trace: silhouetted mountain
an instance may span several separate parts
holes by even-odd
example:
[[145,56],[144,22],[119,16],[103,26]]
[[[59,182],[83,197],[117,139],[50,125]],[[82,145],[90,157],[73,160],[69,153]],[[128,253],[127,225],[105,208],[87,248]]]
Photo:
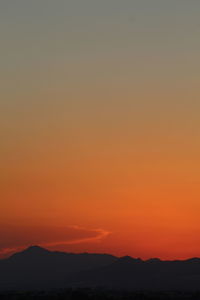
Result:
[[0,261],[0,290],[23,289],[46,289],[57,288],[80,287],[101,287],[115,289],[140,290],[200,290],[200,258],[193,258],[183,261],[178,260],[174,261],[163,261],[156,258],[144,261],[138,258],[133,258],[129,256],[118,258],[114,256],[105,254],[90,254],[86,253],[78,254],[50,251],[37,246],[32,246],[23,251],[15,254],[8,258]]
[[30,247],[26,249],[21,252],[16,253],[12,255],[9,259],[9,260],[23,262],[21,261],[26,261],[26,260],[30,261],[32,259],[44,259],[51,255],[52,253],[52,252],[48,250],[38,246],[30,246]]
[[112,255],[102,254],[91,254],[85,253],[77,254],[52,251],[47,250],[38,246],[31,246],[23,251],[15,254],[8,258],[0,261],[0,289],[34,288],[63,287],[68,284],[70,276],[81,271],[104,266],[113,262],[118,259]]

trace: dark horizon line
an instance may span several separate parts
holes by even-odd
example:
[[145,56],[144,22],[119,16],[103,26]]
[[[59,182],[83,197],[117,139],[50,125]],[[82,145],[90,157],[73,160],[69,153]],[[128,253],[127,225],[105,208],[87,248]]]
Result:
[[52,253],[60,253],[78,255],[84,254],[93,255],[106,255],[115,257],[119,259],[124,259],[137,260],[143,262],[155,261],[166,262],[174,262],[179,261],[181,262],[195,260],[200,260],[200,257],[194,256],[196,257],[190,257],[183,259],[162,259],[158,257],[151,257],[147,259],[143,259],[139,257],[135,257],[128,255],[118,256],[113,254],[102,252],[104,253],[98,252],[71,252],[56,250],[51,250],[43,246],[30,244],[30,246],[27,246],[18,251],[14,252],[7,256],[2,258],[0,258],[0,260],[5,260],[10,258],[16,254],[31,251],[44,251]]

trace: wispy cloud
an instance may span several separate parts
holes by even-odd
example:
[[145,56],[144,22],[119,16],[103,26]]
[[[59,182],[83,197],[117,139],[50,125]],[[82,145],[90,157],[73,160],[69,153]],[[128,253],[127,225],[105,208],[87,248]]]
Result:
[[66,245],[70,245],[83,243],[92,242],[96,242],[101,240],[106,237],[110,234],[110,232],[103,229],[95,229],[89,230],[85,228],[78,226],[74,225],[69,227],[76,230],[82,230],[91,232],[95,234],[94,236],[90,237],[85,237],[77,239],[70,240],[64,241],[55,242],[49,243],[43,243],[43,245],[47,247],[49,246]]
[[62,246],[94,243],[101,242],[101,240],[107,237],[111,232],[105,230],[100,228],[96,229],[90,229],[76,225],[71,226],[50,228],[48,227],[38,228],[40,227],[34,228],[34,227],[23,229],[25,228],[4,228],[4,230],[1,229],[1,233],[6,237],[5,242],[3,238],[0,244],[0,257],[5,257],[10,255],[15,252],[19,251],[26,247],[30,245],[37,244],[44,247],[54,248],[58,246]]

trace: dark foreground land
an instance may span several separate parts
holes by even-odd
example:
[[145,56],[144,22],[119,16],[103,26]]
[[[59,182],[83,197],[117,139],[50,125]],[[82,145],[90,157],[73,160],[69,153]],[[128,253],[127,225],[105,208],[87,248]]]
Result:
[[[106,290],[143,291],[155,291],[154,300],[159,291],[193,291],[195,296],[195,291],[200,291],[200,258],[193,258],[185,260],[163,261],[157,258],[144,260],[127,256],[121,257],[117,257],[107,254],[96,254],[84,253],[78,254],[53,251],[53,252],[38,246],[32,246],[22,251],[14,254],[6,259],[0,260],[0,291],[24,291],[43,290],[50,291],[54,290],[79,289],[87,288],[94,289],[98,287],[102,287]],[[94,299],[101,296],[89,293],[81,296],[87,299]],[[137,300],[136,296],[146,300],[151,297],[151,293],[145,296],[143,295],[139,296],[136,294],[130,297]],[[60,295],[62,299],[74,299],[69,297],[75,297],[71,291],[66,296]],[[59,299],[57,295],[51,294],[52,299]],[[106,299],[107,295],[112,299],[113,295],[106,294],[102,299]],[[25,295],[18,295],[22,299]],[[197,298],[192,299],[200,299],[199,294]],[[166,297],[166,294],[161,297]],[[32,295],[28,297],[31,299]]]
[[157,258],[147,260],[143,260],[127,256],[121,257],[117,257],[107,254],[92,254],[86,253],[78,254],[58,252],[53,252],[38,246],[32,246],[20,252],[16,253],[6,259],[0,260],[0,300],[6,299],[15,300],[47,299],[78,300],[112,300],[147,299],[151,300],[166,299],[195,299],[200,300],[200,258],[193,258],[185,260],[163,261]]
[[200,291],[194,292],[183,292],[179,291],[167,292],[153,292],[149,291],[137,292],[113,291],[109,290],[80,289],[66,289],[68,290],[48,291],[44,291],[14,292],[8,292],[0,293],[0,299],[2,300],[6,299],[11,300],[26,300],[37,299],[48,300],[46,299],[53,300],[123,300],[132,300],[130,299],[144,300],[175,299],[173,300],[184,299],[193,299],[200,300]]

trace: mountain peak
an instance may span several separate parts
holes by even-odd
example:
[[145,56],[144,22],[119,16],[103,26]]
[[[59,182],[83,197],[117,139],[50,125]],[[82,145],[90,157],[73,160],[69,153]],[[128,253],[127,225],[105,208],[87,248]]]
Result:
[[120,262],[127,263],[131,263],[139,262],[143,261],[139,258],[134,258],[130,256],[127,255],[127,256],[120,257],[119,260]]
[[46,249],[36,245],[31,245],[31,246],[27,248],[20,252],[18,252],[14,254],[9,258],[14,259],[19,259],[23,258],[28,259],[30,257],[37,257],[42,256],[42,257],[47,254],[51,253],[50,251]]
[[32,245],[30,246],[23,251],[24,252],[35,253],[39,253],[44,252],[42,253],[46,252],[44,253],[50,252],[50,251],[40,246],[36,245]]

